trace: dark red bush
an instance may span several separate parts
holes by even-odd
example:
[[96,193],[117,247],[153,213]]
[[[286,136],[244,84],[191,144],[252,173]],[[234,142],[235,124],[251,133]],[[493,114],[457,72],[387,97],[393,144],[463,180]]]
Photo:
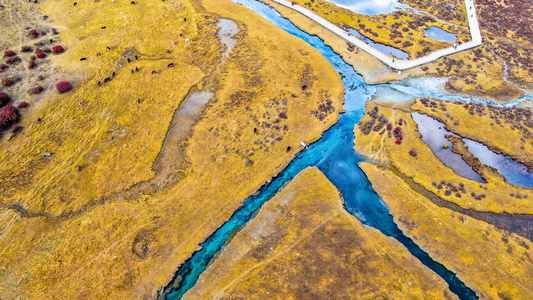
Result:
[[16,55],[16,53],[12,50],[7,50],[4,52],[4,56],[9,57]]
[[31,69],[35,68],[36,66],[37,68],[37,65],[35,61],[36,60],[30,60],[28,64],[28,68]]
[[60,54],[58,53],[62,53],[64,52],[64,48],[60,45],[56,45],[58,46],[54,46],[52,49],[53,53]]
[[7,128],[17,121],[19,117],[17,109],[11,105],[9,105],[1,108],[0,109],[0,129],[4,129]]
[[6,64],[0,64],[0,72],[2,72],[9,68],[10,67]]
[[10,101],[10,99],[9,95],[3,92],[0,92],[0,107],[5,105],[6,104]]
[[47,34],[46,31],[42,30],[44,31],[41,31],[41,35],[44,36]]
[[3,79],[2,77],[2,82],[4,86],[10,86],[14,84],[15,82],[16,81],[12,78],[4,77]]
[[32,38],[37,38],[39,36],[39,32],[35,29],[31,29],[30,31],[29,29],[28,35]]
[[412,150],[409,150],[409,154],[414,157],[418,156],[417,155],[416,151],[414,149],[410,149]]
[[27,107],[28,105],[28,103],[24,101],[21,101],[18,105],[18,107],[23,108]]
[[13,125],[13,132],[16,133],[20,132],[22,129],[23,128],[19,125],[17,123],[14,127]]
[[43,52],[48,53],[52,52],[53,51],[49,48],[45,48],[44,50],[43,48]]
[[9,57],[6,59],[6,63],[9,64],[13,64],[17,63],[21,61],[20,57],[16,56],[12,56],[14,57]]
[[41,86],[35,86],[37,87],[33,87],[29,89],[28,93],[31,94],[38,94],[40,93],[45,89]]
[[64,81],[57,83],[55,86],[58,93],[64,93],[71,90],[72,88],[71,84],[70,83],[66,81]]
[[34,49],[30,46],[24,46],[21,48],[21,52],[30,52]]
[[46,54],[43,52],[38,52],[37,55],[38,58],[42,58],[46,57]]

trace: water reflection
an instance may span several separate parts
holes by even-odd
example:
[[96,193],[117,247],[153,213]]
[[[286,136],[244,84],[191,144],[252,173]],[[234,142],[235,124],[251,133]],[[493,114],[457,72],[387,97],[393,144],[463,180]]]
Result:
[[438,27],[433,26],[425,30],[424,31],[425,35],[431,39],[443,42],[452,43],[456,41],[457,37],[453,34]]
[[361,14],[370,15],[389,14],[395,11],[402,10],[410,7],[409,5],[404,3],[400,3],[396,0],[326,0],[329,2],[333,3],[338,6],[345,8],[357,13]]

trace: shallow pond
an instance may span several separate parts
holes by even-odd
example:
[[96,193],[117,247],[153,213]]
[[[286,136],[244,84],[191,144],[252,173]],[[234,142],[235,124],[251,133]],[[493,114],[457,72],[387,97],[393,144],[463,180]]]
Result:
[[[486,183],[479,174],[474,171],[463,159],[461,155],[452,152],[451,148],[452,144],[446,139],[445,135],[453,134],[444,129],[444,124],[426,115],[415,112],[412,114],[413,120],[418,124],[418,130],[422,136],[422,140],[430,147],[433,152],[444,164],[454,170],[454,172],[463,177],[469,179],[484,183]],[[447,145],[447,150],[442,146]]]
[[408,4],[400,3],[396,0],[326,0],[329,2],[333,3],[338,6],[345,8],[357,13],[361,14],[370,15],[389,14],[395,11],[402,10],[410,7]]
[[358,38],[361,39],[371,46],[375,48],[381,52],[385,54],[394,56],[397,58],[406,60],[410,58],[409,57],[408,53],[394,47],[375,42],[372,40],[362,35],[357,31],[353,29],[346,29],[349,33]]
[[425,35],[430,38],[441,42],[454,43],[457,39],[457,37],[453,34],[438,27],[433,26],[425,30],[424,31]]
[[232,51],[237,40],[234,36],[240,31],[237,25],[233,20],[223,19],[219,19],[216,25],[220,27],[220,29],[217,33],[217,37],[221,40],[220,41],[227,47],[222,56],[224,60]]
[[[415,122],[417,123],[419,131],[422,135],[422,140],[428,144],[436,156],[447,166],[453,169],[459,175],[469,179],[485,183],[485,181],[465,162],[460,155],[456,154],[451,151],[451,144],[445,137],[446,134],[456,135],[444,129],[445,125],[429,116],[414,112],[412,115]],[[506,178],[507,183],[520,187],[527,188],[533,188],[533,173],[527,171],[527,167],[517,162],[510,158],[493,152],[484,145],[471,139],[463,138],[464,141],[470,152],[479,159],[481,163],[494,168],[502,175]],[[448,149],[443,148],[444,144],[449,145]]]
[[469,148],[470,152],[476,156],[483,164],[495,168],[499,173],[505,177],[508,183],[520,187],[533,189],[533,172],[528,172],[527,167],[517,162],[510,158],[493,152],[484,145],[475,141],[467,139],[464,139],[465,143]]

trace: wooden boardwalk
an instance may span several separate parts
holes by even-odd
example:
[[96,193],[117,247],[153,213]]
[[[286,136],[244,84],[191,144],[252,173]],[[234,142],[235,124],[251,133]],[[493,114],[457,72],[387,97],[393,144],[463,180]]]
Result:
[[390,67],[399,70],[404,70],[425,64],[445,56],[469,49],[479,46],[482,42],[481,34],[473,0],[464,0],[468,14],[468,21],[471,34],[471,41],[447,48],[435,51],[425,56],[411,60],[404,60],[392,57],[382,52],[371,46],[362,40],[351,35],[349,33],[307,9],[298,5],[291,5],[291,2],[283,0],[272,0],[272,1],[290,8],[304,15],[328,29],[334,33],[368,53],[372,55]]

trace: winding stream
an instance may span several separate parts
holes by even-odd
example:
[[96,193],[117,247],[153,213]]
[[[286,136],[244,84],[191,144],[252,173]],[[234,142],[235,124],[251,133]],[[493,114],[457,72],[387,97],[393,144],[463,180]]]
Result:
[[[360,75],[354,72],[353,68],[345,62],[316,36],[312,36],[300,30],[269,6],[254,0],[233,0],[234,2],[242,4],[293,35],[304,40],[320,51],[343,76],[344,86],[358,88],[346,88],[346,102],[344,106],[346,113],[340,115],[339,122],[327,131],[320,140],[310,146],[306,151],[299,153],[293,161],[276,177],[270,183],[265,185],[255,194],[247,199],[239,210],[235,212],[231,219],[221,227],[201,245],[202,249],[196,252],[181,266],[174,279],[165,289],[159,299],[179,299],[197,282],[198,278],[208,265],[224,247],[230,237],[249,221],[262,205],[272,197],[302,170],[308,166],[317,166],[342,193],[347,211],[355,216],[365,224],[376,228],[384,234],[395,238],[425,265],[442,277],[450,285],[450,290],[462,299],[477,299],[475,293],[463,284],[455,275],[440,264],[434,261],[413,242],[401,232],[379,197],[373,190],[365,175],[356,163],[363,161],[353,149],[353,128],[362,116],[365,104],[377,90],[375,86],[366,85]],[[444,93],[415,89],[403,84],[381,85],[402,92],[409,91],[413,98],[420,94],[429,94],[439,98],[454,100],[458,97],[450,97]]]

